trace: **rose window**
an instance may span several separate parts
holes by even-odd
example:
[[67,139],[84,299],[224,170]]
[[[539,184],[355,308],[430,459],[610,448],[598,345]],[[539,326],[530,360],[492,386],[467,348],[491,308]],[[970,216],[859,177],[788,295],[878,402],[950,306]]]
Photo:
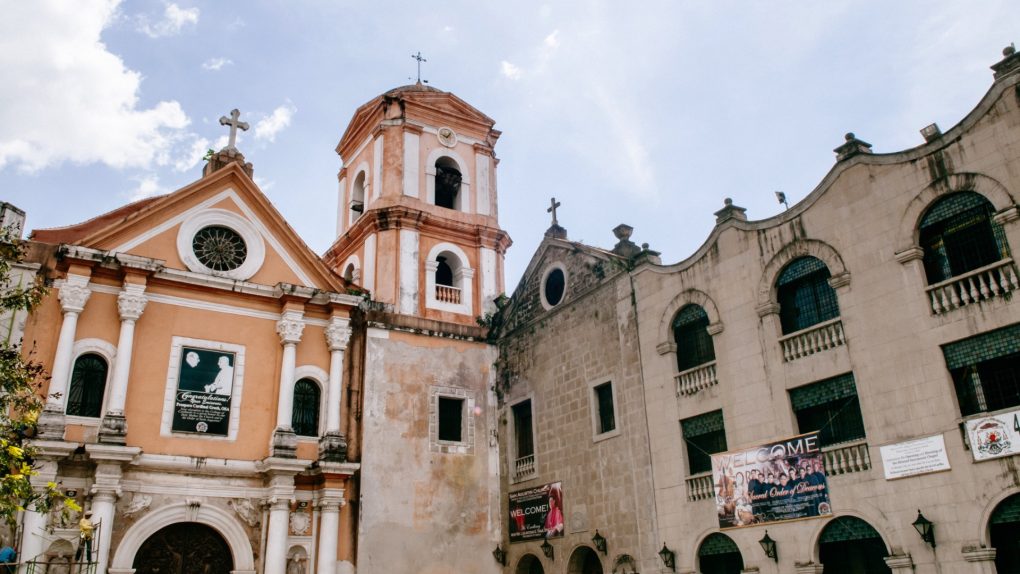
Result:
[[202,229],[195,234],[192,245],[194,252],[199,261],[208,268],[215,271],[231,271],[241,266],[245,261],[247,254],[247,247],[242,237],[233,230],[222,226],[210,226]]

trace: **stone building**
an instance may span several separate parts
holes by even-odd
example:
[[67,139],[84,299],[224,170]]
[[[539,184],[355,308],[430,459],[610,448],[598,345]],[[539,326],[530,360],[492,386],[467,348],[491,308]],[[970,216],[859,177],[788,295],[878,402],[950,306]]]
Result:
[[[628,244],[629,228],[617,228],[621,241],[612,252],[569,242],[555,222],[517,289],[496,320],[500,338],[500,436],[508,510],[506,571],[518,574],[624,572],[971,573],[1020,572],[1020,480],[1013,455],[1020,449],[1020,307],[1012,300],[1020,285],[1012,252],[1020,247],[1020,58],[1009,48],[994,69],[994,83],[975,109],[945,134],[934,124],[921,131],[925,143],[903,152],[875,154],[869,144],[848,133],[831,171],[805,199],[775,217],[753,222],[728,198],[709,237],[692,256],[665,266],[648,250]],[[567,524],[562,534],[546,523],[514,523],[515,509],[534,511],[536,496],[546,508],[559,507]],[[532,541],[514,542],[515,527],[536,530]],[[608,541],[608,553],[595,551],[594,529]],[[605,433],[607,404],[617,426]]]
[[[337,240],[324,258],[310,251],[252,181],[253,167],[234,146],[236,129],[246,129],[236,110],[220,122],[231,127],[230,144],[208,158],[201,180],[169,194],[134,203],[76,225],[32,232],[28,259],[17,268],[18,281],[38,273],[54,287],[31,316],[3,317],[15,338],[24,319],[24,344],[51,374],[37,441],[40,480],[55,481],[89,513],[96,528],[94,547],[78,560],[78,520],[25,512],[19,549],[25,571],[161,572],[329,574],[351,572],[496,572],[499,568],[490,555],[500,529],[492,364],[497,356],[475,320],[503,290],[503,256],[511,241],[497,222],[493,121],[451,94],[417,84],[389,92],[358,108],[337,149],[341,159]],[[24,214],[4,203],[3,217],[22,222]]]

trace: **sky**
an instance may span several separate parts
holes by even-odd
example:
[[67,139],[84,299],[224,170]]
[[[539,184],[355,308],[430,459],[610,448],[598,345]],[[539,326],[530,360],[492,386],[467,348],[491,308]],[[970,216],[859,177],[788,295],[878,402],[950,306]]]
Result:
[[322,254],[335,239],[339,159],[334,150],[355,109],[379,94],[416,80],[415,52],[423,54],[422,76],[430,85],[455,94],[496,120],[500,224],[515,241],[506,258],[506,291],[512,291],[550,223],[546,210],[552,197],[562,204],[557,214],[571,239],[606,248],[616,243],[610,230],[621,222],[635,227],[633,240],[661,252],[664,264],[686,259],[706,240],[725,197],[746,208],[750,220],[764,219],[783,211],[773,192],[783,190],[791,206],[809,194],[836,162],[833,150],[851,130],[882,154],[923,144],[919,130],[935,121],[945,132],[971,111],[992,84],[990,65],[1001,59],[1004,46],[1020,39],[1020,12],[1008,0],[954,1],[620,1],[501,2],[397,0],[385,3],[313,0],[210,2],[191,0],[0,0],[0,198],[28,212],[28,229],[72,225],[141,198],[172,191],[199,179],[204,151],[224,146],[227,132],[217,121],[235,107],[253,128],[239,137],[238,147],[254,165],[256,182],[312,249]]

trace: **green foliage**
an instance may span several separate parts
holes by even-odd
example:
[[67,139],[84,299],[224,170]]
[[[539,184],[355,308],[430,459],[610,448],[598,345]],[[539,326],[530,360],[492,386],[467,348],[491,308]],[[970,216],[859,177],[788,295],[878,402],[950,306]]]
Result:
[[207,149],[207,151],[205,155],[204,155],[202,159],[207,162],[211,160],[215,153],[213,149],[209,148],[211,149]]
[[[0,518],[14,527],[18,512],[27,509],[46,512],[56,507],[64,512],[80,510],[73,500],[66,499],[53,481],[43,485],[33,484],[32,477],[38,474],[33,468],[37,450],[29,440],[36,435],[38,418],[45,404],[42,390],[47,374],[38,362],[25,357],[18,342],[0,341]],[[0,232],[0,309],[7,312],[31,311],[42,299],[47,290],[39,281],[26,285],[15,285],[11,278],[12,265],[23,257],[23,244],[8,230],[3,228]]]

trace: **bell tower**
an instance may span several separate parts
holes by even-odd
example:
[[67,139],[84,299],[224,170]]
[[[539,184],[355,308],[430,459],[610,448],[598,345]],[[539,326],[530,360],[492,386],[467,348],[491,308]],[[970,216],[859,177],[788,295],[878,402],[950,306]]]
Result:
[[498,225],[495,144],[501,132],[492,128],[496,122],[453,94],[419,83],[388,91],[358,108],[335,149],[344,163],[338,175],[337,238],[324,257],[328,265],[346,279],[370,291],[373,299],[391,306],[394,312],[442,321],[469,324],[492,307],[494,298],[504,291],[503,258],[511,240]]

